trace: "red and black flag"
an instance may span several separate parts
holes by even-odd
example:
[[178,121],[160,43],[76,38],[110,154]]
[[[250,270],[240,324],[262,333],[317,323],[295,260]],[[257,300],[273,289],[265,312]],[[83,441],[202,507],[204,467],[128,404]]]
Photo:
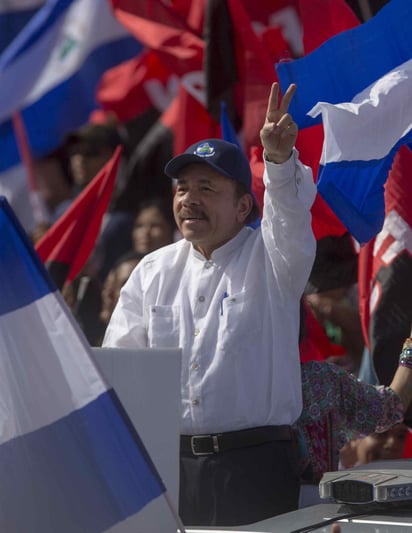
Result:
[[412,189],[411,184],[412,162],[412,151],[405,145],[400,148],[394,160],[385,188],[385,218],[382,230],[369,244],[360,250],[359,285],[364,334],[379,382],[385,385],[389,385],[398,366],[399,355],[405,338],[409,336],[412,320]]

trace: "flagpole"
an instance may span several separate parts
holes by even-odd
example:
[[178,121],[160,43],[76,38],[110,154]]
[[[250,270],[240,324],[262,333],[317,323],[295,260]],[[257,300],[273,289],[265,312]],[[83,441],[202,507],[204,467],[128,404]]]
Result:
[[165,498],[169,508],[171,511],[173,515],[178,526],[179,530],[180,533],[186,533],[186,531],[185,527],[182,522],[180,517],[176,510],[174,505],[170,498],[170,497],[167,490],[162,494]]
[[30,197],[30,201],[32,206],[34,216],[36,223],[46,222],[47,218],[45,214],[45,210],[39,194],[37,185],[33,159],[23,119],[20,112],[17,111],[12,114],[12,120],[20,156],[27,173]]

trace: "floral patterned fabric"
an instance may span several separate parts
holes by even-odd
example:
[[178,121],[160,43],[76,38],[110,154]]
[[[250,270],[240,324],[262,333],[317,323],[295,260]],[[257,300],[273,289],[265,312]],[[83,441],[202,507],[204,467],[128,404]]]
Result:
[[295,425],[298,435],[301,452],[301,463],[302,479],[312,483],[318,483],[324,472],[337,470],[340,450],[346,442],[360,436],[383,431],[403,420],[403,405],[398,395],[390,387],[376,386],[360,381],[352,374],[332,363],[311,361],[301,365],[302,377],[303,405],[302,413]]

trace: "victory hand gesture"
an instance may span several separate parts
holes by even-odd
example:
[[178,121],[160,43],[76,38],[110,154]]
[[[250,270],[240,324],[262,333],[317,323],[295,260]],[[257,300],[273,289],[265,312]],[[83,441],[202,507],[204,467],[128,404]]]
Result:
[[266,159],[275,163],[282,163],[288,160],[290,156],[297,137],[298,128],[288,111],[291,100],[296,89],[296,85],[291,83],[285,94],[281,99],[279,104],[279,84],[275,82],[271,88],[265,122],[260,132],[260,136]]

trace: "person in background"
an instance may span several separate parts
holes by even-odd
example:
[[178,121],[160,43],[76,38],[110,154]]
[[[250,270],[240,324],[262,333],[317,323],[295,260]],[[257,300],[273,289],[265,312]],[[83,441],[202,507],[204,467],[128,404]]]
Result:
[[79,194],[90,182],[98,173],[101,169],[109,160],[118,146],[124,146],[125,142],[117,125],[112,123],[102,124],[88,123],[77,130],[71,132],[65,137],[64,148],[67,153],[71,175],[74,182],[73,191],[74,195]]
[[248,160],[239,146],[220,139],[205,139],[194,144],[166,164],[165,173],[177,181],[173,204],[175,219],[183,238],[146,255],[137,266],[124,286],[106,331],[103,346],[125,348],[156,347],[180,347],[182,351],[179,514],[186,525],[227,526],[252,523],[297,508],[299,491],[298,453],[292,427],[302,409],[298,343],[300,302],[314,260],[316,245],[311,226],[311,207],[317,192],[311,170],[300,162],[294,146],[298,129],[287,109],[296,88],[293,84],[279,99],[279,85],[274,82],[270,93],[265,123],[260,133],[265,159],[264,182],[266,188],[262,222],[256,230],[248,226],[259,217],[259,209],[251,190],[251,172]]
[[[113,120],[109,118],[106,122],[100,123],[89,122],[80,128],[71,132],[66,136],[64,146],[69,162],[69,168],[74,182],[73,189],[74,196],[80,194],[112,157],[116,148],[120,146],[123,148],[118,173],[114,187],[113,195],[123,178],[128,155],[128,140],[125,131]],[[130,249],[131,245],[130,233],[132,228],[134,215],[128,212],[113,212],[110,205],[108,210],[105,214],[93,252],[89,262],[93,265],[93,272],[98,282],[103,283],[108,273],[117,260]]]
[[101,297],[102,303],[100,314],[100,318],[106,329],[114,309],[119,299],[121,289],[128,279],[133,270],[144,256],[145,255],[138,252],[132,251],[123,255],[116,263],[110,271],[103,284]]
[[145,254],[153,251],[163,246],[170,244],[174,242],[177,229],[170,200],[166,198],[157,197],[145,200],[139,206],[134,223],[132,234],[132,247],[137,252]]
[[67,167],[67,163],[62,148],[57,150],[43,157],[36,160],[34,165],[36,176],[37,189],[43,208],[43,220],[38,222],[32,233],[32,238],[33,242],[37,242],[52,225],[59,219],[72,203],[73,199],[73,181]]
[[345,353],[344,357],[335,358],[330,361],[344,365],[346,369],[358,375],[361,365],[364,347],[364,343],[358,302],[357,297],[357,285],[335,288],[325,291],[305,295],[305,300],[333,343],[340,346],[344,349]]
[[412,399],[412,339],[407,338],[399,358],[399,366],[389,387],[373,385],[359,380],[352,374],[332,363],[316,361],[310,361],[301,365],[302,375],[303,410],[295,426],[297,431],[300,445],[300,460],[303,483],[318,484],[324,472],[338,470],[340,450],[352,439],[376,433],[381,433],[403,422],[404,415]]
[[369,463],[375,461],[400,459],[404,457],[404,451],[408,435],[409,427],[404,423],[399,423],[382,432],[375,432],[363,437],[352,440],[346,444],[340,451],[340,469],[350,468],[357,465]]
[[102,288],[98,279],[91,273],[84,270],[71,282],[64,285],[62,289],[62,294],[74,317],[85,335],[87,340],[91,346],[96,346],[100,345],[105,326],[100,320],[99,315],[102,304],[102,295],[101,297]]

